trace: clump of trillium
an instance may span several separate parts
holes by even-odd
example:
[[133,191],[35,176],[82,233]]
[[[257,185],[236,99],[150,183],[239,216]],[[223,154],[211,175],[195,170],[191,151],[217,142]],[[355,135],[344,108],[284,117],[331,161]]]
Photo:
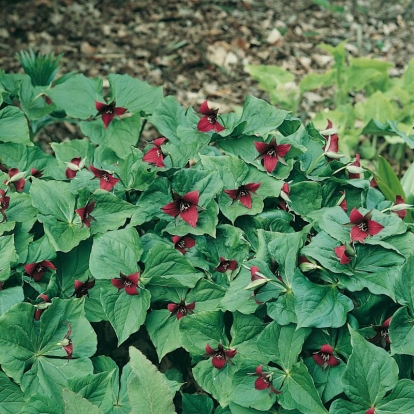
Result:
[[334,356],[333,349],[329,344],[325,344],[323,345],[322,345],[319,351],[315,352],[312,356],[312,357],[316,364],[321,366],[323,370],[327,368],[326,367],[330,366],[331,367],[339,365],[340,361],[337,357]]
[[56,267],[50,261],[44,260],[41,262],[28,264],[24,265],[25,270],[28,275],[34,279],[34,281],[39,282],[41,281],[45,273],[46,269],[56,270]]
[[90,166],[90,171],[94,174],[95,178],[99,178],[100,180],[100,189],[107,190],[105,191],[110,191],[120,180],[116,178],[112,174],[107,171],[96,168],[91,165]]
[[277,395],[282,393],[273,387],[272,383],[273,379],[273,373],[271,372],[264,372],[263,369],[263,365],[260,365],[256,368],[255,373],[250,374],[250,373],[247,375],[255,375],[258,377],[255,381],[254,386],[256,390],[268,390],[269,396],[273,393]]
[[96,221],[96,220],[91,214],[94,209],[96,203],[97,202],[93,201],[89,203],[84,207],[75,210],[75,211],[79,216],[81,220],[82,224],[82,226],[84,225],[89,228],[90,228],[91,224],[91,221]]
[[2,215],[2,219],[0,222],[1,223],[5,221],[6,219],[6,215],[5,213],[9,206],[10,200],[10,196],[9,198],[6,194],[6,191],[2,190],[0,190],[0,214]]
[[238,199],[242,205],[249,209],[253,208],[252,207],[252,198],[251,193],[255,194],[261,185],[261,183],[250,183],[239,186],[237,189],[231,190],[223,190],[232,200],[232,206]]
[[115,100],[108,104],[95,101],[95,106],[98,113],[96,116],[102,115],[102,120],[105,128],[108,128],[109,124],[114,120],[115,115],[119,116],[124,114],[127,110],[126,108],[120,107],[116,107],[116,104]]
[[233,259],[229,260],[222,257],[219,257],[220,261],[219,265],[215,268],[215,270],[222,273],[226,273],[227,270],[231,270],[232,271],[236,269],[237,269],[238,265],[237,261]]
[[116,278],[112,279],[111,280],[112,285],[116,287],[118,291],[124,289],[127,295],[138,295],[139,293],[139,284],[138,286],[140,274],[141,273],[137,272],[130,275],[125,275],[121,273],[120,274],[120,278]]
[[25,176],[26,172],[21,172],[16,168],[12,168],[7,171],[7,172],[10,178],[9,179],[4,181],[4,183],[8,186],[13,185],[14,189],[18,192],[22,192],[24,188],[26,182],[24,178],[23,177]]
[[386,320],[380,325],[373,325],[372,327],[376,333],[374,336],[370,338],[365,338],[370,342],[375,344],[379,344],[384,348],[386,348],[391,342],[389,336],[389,328],[391,321],[392,317],[391,317]]
[[79,171],[81,171],[85,166],[86,161],[86,157],[82,159],[81,157],[74,157],[76,158],[72,158],[70,162],[65,162],[67,168],[65,172],[66,177],[69,179],[73,179]]
[[142,160],[151,164],[153,164],[158,167],[165,167],[164,160],[164,155],[162,151],[161,146],[168,140],[165,138],[160,137],[162,138],[155,139],[153,143],[154,143],[154,146],[143,156]]
[[350,223],[345,224],[346,226],[351,227],[351,231],[350,235],[352,242],[359,242],[364,243],[364,240],[369,236],[373,236],[379,233],[384,227],[379,223],[373,220],[372,219],[372,211],[370,211],[364,215],[359,212],[355,206],[350,214]]
[[173,235],[172,240],[174,244],[174,248],[179,251],[184,255],[185,255],[187,250],[185,249],[189,249],[195,246],[196,242],[195,239],[189,236],[174,236]]
[[173,192],[174,201],[165,205],[165,206],[160,209],[165,213],[175,218],[176,220],[180,217],[191,226],[195,228],[198,218],[198,213],[199,191],[195,190],[188,193],[182,196],[178,195],[177,193]]
[[70,337],[72,333],[72,328],[70,324],[66,322],[63,322],[68,325],[68,331],[62,340],[55,345],[60,346],[61,346],[66,353],[67,354],[67,358],[70,359],[72,358],[73,350],[73,346],[72,341]]
[[207,357],[212,357],[212,363],[215,368],[220,370],[220,369],[224,368],[227,363],[233,365],[232,359],[237,353],[237,349],[232,350],[232,349],[225,350],[222,344],[220,342],[217,349],[213,349],[208,343],[205,348]]
[[88,280],[84,282],[81,281],[76,279],[74,283],[75,292],[71,295],[77,297],[75,298],[80,298],[84,296],[90,297],[89,296],[89,290],[93,288],[95,285],[96,280],[94,279],[90,281]]
[[213,130],[216,132],[222,132],[225,128],[217,121],[218,113],[219,109],[210,109],[206,100],[200,105],[200,113],[204,115],[198,123],[197,127],[198,131],[203,132],[208,132]]
[[270,173],[274,171],[277,166],[278,162],[280,162],[285,165],[287,165],[284,158],[291,148],[291,144],[282,144],[278,145],[275,138],[273,138],[270,143],[254,141],[256,149],[260,154],[255,159],[263,159],[264,166],[267,172]]
[[171,312],[171,315],[175,315],[178,320],[180,320],[180,319],[188,314],[192,314],[195,312],[193,312],[195,308],[195,302],[192,302],[186,305],[184,300],[180,300],[182,301],[178,304],[174,303],[170,303],[167,305],[167,309]]

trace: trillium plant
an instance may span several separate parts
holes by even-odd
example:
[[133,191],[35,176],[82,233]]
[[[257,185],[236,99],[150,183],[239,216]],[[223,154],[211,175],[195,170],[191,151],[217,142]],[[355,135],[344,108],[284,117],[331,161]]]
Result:
[[[376,169],[355,154],[347,157],[340,152],[342,139],[331,120],[322,132],[286,111],[250,95],[236,112],[219,111],[220,104],[203,98],[193,107],[183,108],[173,96],[163,96],[162,89],[125,75],[109,74],[105,88],[101,79],[71,73],[55,79],[55,69],[45,86],[39,85],[27,74],[0,74],[0,411],[10,413],[65,413],[242,414],[253,413],[319,414],[414,413],[414,244],[412,206],[405,201],[414,195],[402,187],[389,165],[381,158]],[[63,121],[78,125],[82,137],[46,144],[39,134],[44,126]],[[144,141],[148,128],[156,139]]]

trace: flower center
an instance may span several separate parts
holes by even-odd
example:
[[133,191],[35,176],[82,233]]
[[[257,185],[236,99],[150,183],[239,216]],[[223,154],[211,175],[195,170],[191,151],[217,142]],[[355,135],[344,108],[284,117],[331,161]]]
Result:
[[388,328],[384,328],[383,330],[382,328],[380,332],[381,336],[381,337],[385,338],[385,339],[389,337],[389,335]]
[[110,178],[109,178],[108,174],[103,174],[102,177],[103,180],[107,182],[110,182]]
[[358,224],[358,228],[363,232],[367,232],[368,231],[368,227],[367,222],[363,221],[365,222],[360,222],[362,223]]
[[220,350],[218,350],[215,355],[216,357],[220,359],[224,359],[225,357],[224,351]]
[[217,119],[217,116],[214,114],[210,115],[207,118],[210,124],[212,124],[216,123]]
[[87,219],[89,216],[89,212],[86,211],[84,215],[84,219]]
[[185,306],[184,305],[180,305],[177,311],[178,312],[184,315],[188,314],[187,313],[187,310]]
[[227,262],[223,262],[222,265],[222,266],[226,271],[228,269],[230,265],[229,262],[225,261]]
[[127,278],[124,282],[124,286],[128,287],[133,286],[133,282],[128,279]]
[[185,248],[186,245],[185,240],[180,240],[177,244],[178,247],[181,248]]
[[44,269],[42,265],[37,265],[35,269],[35,272],[39,273],[43,271],[43,269]]
[[241,187],[240,187],[238,192],[239,196],[243,197],[248,195],[249,193],[249,191],[245,189],[245,187],[243,186]]
[[322,359],[326,362],[327,361],[329,361],[331,355],[327,353],[321,352],[320,355]]
[[158,149],[156,153],[158,158],[161,157],[161,153],[162,154],[160,149]]
[[107,107],[104,112],[107,114],[113,114],[114,112],[112,107]]
[[276,157],[277,154],[275,149],[273,148],[269,149],[266,153],[268,155],[272,157]]
[[192,204],[188,202],[184,201],[181,201],[180,203],[179,210],[182,211],[186,211],[190,208]]

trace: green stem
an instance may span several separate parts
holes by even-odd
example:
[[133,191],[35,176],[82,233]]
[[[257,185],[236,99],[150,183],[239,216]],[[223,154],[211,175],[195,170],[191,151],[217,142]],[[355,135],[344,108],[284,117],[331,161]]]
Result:
[[314,170],[316,166],[323,157],[324,157],[325,153],[325,152],[321,154],[311,165],[306,172],[306,175],[308,175]]

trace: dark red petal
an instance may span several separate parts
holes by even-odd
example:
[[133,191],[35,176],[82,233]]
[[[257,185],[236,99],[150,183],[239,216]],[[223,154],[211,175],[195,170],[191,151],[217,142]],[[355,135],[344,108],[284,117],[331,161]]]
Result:
[[256,369],[255,371],[257,375],[262,376],[263,372],[263,365],[259,365]]
[[281,144],[276,146],[276,152],[278,156],[283,157],[288,153],[291,148],[291,145],[289,144]]
[[228,269],[233,270],[235,270],[238,266],[238,264],[236,260],[231,260],[229,261],[229,265]]
[[123,289],[124,287],[124,279],[111,279],[111,284],[112,282],[113,286],[119,289]]
[[138,272],[134,273],[130,275],[126,276],[126,280],[127,279],[135,285],[137,285],[139,281],[139,278],[140,274],[141,273]]
[[269,383],[262,377],[260,377],[255,380],[254,386],[256,390],[263,390],[268,388],[269,387]]
[[352,242],[353,241],[357,241],[363,243],[364,243],[365,238],[368,236],[368,232],[364,232],[360,230],[358,226],[354,226],[351,230],[350,234]]
[[44,294],[40,294],[38,297],[38,298],[42,298],[44,302],[47,302],[49,299],[48,295]]
[[185,314],[187,313],[177,312],[175,316],[176,316],[177,320],[179,320],[183,317],[187,315]]
[[240,190],[237,189],[233,190],[223,190],[228,196],[234,200],[237,199],[237,198],[239,191]]
[[89,170],[90,168],[90,170],[95,176],[96,177],[100,178],[105,174],[107,173],[104,171],[94,167],[95,166],[90,165]]
[[348,211],[347,202],[345,199],[338,205],[346,212]]
[[171,312],[173,312],[177,310],[179,306],[179,305],[174,303],[170,303],[167,305],[167,309]]
[[67,178],[69,179],[73,179],[76,175],[78,171],[71,170],[70,168],[67,168],[65,172]]
[[325,344],[321,346],[320,352],[326,353],[327,354],[331,354],[332,356],[333,352],[333,348],[328,344]]
[[178,244],[176,243],[179,242],[181,240],[181,236],[172,236],[172,240],[174,244]]
[[124,286],[125,290],[125,292],[129,295],[137,295],[139,294],[138,287],[136,285],[132,285],[130,286]]
[[208,343],[205,348],[205,350],[207,355],[211,355],[215,353],[217,351],[210,347]]
[[189,303],[187,306],[186,304],[186,309],[190,311],[193,311],[195,308],[195,302],[193,302]]
[[87,212],[90,213],[93,211],[96,203],[96,201],[92,201],[91,203],[87,204],[86,209]]
[[83,287],[85,283],[79,280],[75,280],[74,285],[75,290],[78,290]]
[[195,246],[196,242],[193,238],[189,236],[184,236],[183,239],[185,243],[185,247],[187,248],[191,248]]
[[227,358],[232,359],[237,353],[237,349],[233,349],[235,350],[224,350],[224,352]]
[[368,234],[372,236],[373,236],[379,233],[384,227],[379,223],[373,220],[367,220],[368,230]]
[[67,354],[67,357],[70,358],[72,357],[73,351],[73,345],[72,343],[68,343],[70,344],[66,346],[63,346],[63,348]]
[[84,221],[85,213],[86,209],[86,205],[85,207],[77,209],[75,211],[79,216],[82,222]]
[[339,365],[340,361],[340,360],[333,355],[332,354],[326,362],[328,365],[329,366],[335,366]]
[[225,130],[225,126],[224,128],[217,120],[213,125],[214,129],[216,132],[220,132],[224,130]]
[[25,270],[27,274],[31,276],[33,272],[37,265],[37,263],[33,263],[25,265],[24,266]]
[[26,182],[23,178],[19,179],[19,180],[12,183],[14,186],[17,192],[22,192],[24,188]]
[[104,124],[105,128],[107,128],[114,118],[114,114],[112,113],[103,113],[102,116],[102,120]]
[[289,183],[284,183],[282,187],[282,191],[286,193],[288,196],[290,192],[289,186]]
[[199,191],[197,190],[185,194],[182,198],[182,200],[183,200],[194,205],[197,205],[199,201]]
[[105,110],[108,106],[106,103],[103,103],[95,101],[95,104],[96,110],[100,112],[101,111]]
[[105,191],[110,191],[120,180],[107,173],[107,175],[109,179],[109,181],[107,181],[102,178],[100,180],[100,189],[107,190]]
[[34,320],[39,321],[41,316],[45,309],[37,309],[36,307],[34,315]]
[[390,325],[392,317],[389,318],[383,322],[384,323],[380,326],[388,328]]
[[312,355],[312,357],[317,365],[323,366],[325,364],[325,360],[318,354],[320,353],[316,353]]
[[163,211],[163,212],[173,217],[175,217],[179,215],[180,214],[180,210],[179,210],[177,201],[172,201],[174,202],[169,203],[160,209]]
[[276,157],[265,154],[264,157],[264,166],[267,172],[270,173],[276,168],[278,161],[278,160]]
[[113,111],[114,111],[114,114],[119,116],[124,114],[127,110],[126,108],[120,107],[115,107]]
[[180,212],[180,217],[190,225],[195,228],[198,218],[198,212],[195,205],[193,205],[189,207],[188,210]]
[[255,193],[261,185],[261,183],[249,183],[244,186],[246,190],[250,191],[251,192]]
[[167,141],[167,139],[163,137],[157,139],[156,138],[153,142],[155,146],[159,147]]
[[245,206],[246,208],[251,209],[252,207],[252,198],[250,193],[248,193],[245,195],[240,196],[239,201],[240,199],[241,204]]
[[337,153],[339,149],[339,144],[338,146],[339,140],[339,139],[338,135],[334,134],[330,136],[330,144],[328,149],[327,147],[324,151],[329,152],[327,151]]
[[85,282],[85,288],[88,289],[92,289],[95,285],[96,280],[94,278],[93,280]]
[[328,123],[326,128],[324,129],[328,129],[332,128],[333,124],[331,120],[327,119],[327,121]]
[[200,113],[204,114],[205,115],[210,115],[214,113],[214,111],[213,111],[209,108],[207,100],[205,100],[200,106]]
[[351,223],[355,224],[359,224],[364,221],[364,216],[358,211],[356,207],[354,207],[351,212],[350,215],[350,219]]
[[263,154],[267,152],[271,147],[272,146],[264,142],[260,142],[254,141],[255,146],[257,151],[261,154]]
[[163,155],[159,153],[159,147],[153,147],[146,153],[142,159],[145,163],[146,162],[154,164],[159,167],[165,167],[163,160]]
[[375,410],[374,407],[372,407],[368,409],[365,413],[366,414],[375,414]]
[[224,368],[224,367],[226,364],[226,362],[224,358],[219,358],[216,356],[215,355],[212,359],[212,363],[215,368],[220,369]]
[[197,127],[198,131],[203,132],[208,132],[214,129],[214,124],[210,123],[210,122],[207,116],[203,117],[202,117],[198,123]]

